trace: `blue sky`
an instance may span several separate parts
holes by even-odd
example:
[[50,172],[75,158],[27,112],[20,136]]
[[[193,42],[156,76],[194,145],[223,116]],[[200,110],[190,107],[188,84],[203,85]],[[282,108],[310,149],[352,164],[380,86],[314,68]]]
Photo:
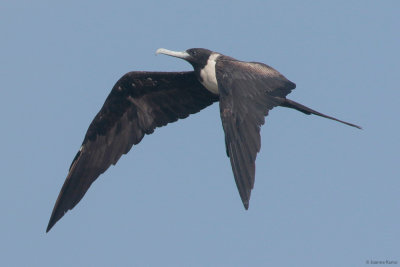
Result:
[[[0,208],[2,212],[0,223],[0,265],[5,266],[365,266],[367,260],[400,260],[400,173],[399,169],[400,131],[399,116],[400,22],[398,1],[239,1],[118,1],[102,2],[3,1],[0,8],[0,87],[1,151]],[[170,71],[191,69],[189,64],[181,60],[153,54],[160,47],[177,50],[201,46],[243,60],[264,62],[274,67],[298,86],[288,97],[327,114],[364,126],[362,131],[317,117],[282,108],[271,111],[262,130],[262,148],[257,160],[256,181],[248,212],[243,209],[225,150],[223,133],[217,104],[189,118],[156,130],[155,134],[148,136],[95,182],[78,206],[63,217],[47,235],[45,231],[50,214],[71,162],[82,141],[88,126],[116,81],[126,72],[136,70]]]

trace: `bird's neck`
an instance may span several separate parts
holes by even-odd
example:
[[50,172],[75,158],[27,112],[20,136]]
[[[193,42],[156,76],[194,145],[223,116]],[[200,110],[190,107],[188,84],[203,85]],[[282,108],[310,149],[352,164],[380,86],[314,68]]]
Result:
[[216,71],[215,67],[216,65],[216,61],[220,54],[216,53],[212,53],[208,59],[205,66],[201,68],[198,74],[199,76],[199,80],[206,89],[215,94],[219,94],[218,85],[218,83],[216,77]]

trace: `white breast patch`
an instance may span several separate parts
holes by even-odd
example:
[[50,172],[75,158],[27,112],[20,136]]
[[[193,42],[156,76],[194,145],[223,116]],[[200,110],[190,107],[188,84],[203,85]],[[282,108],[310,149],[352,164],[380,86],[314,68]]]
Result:
[[209,58],[206,65],[200,72],[200,76],[202,79],[201,83],[206,89],[215,94],[219,94],[218,85],[216,77],[215,64],[216,66],[216,59],[221,55],[217,53],[212,53]]

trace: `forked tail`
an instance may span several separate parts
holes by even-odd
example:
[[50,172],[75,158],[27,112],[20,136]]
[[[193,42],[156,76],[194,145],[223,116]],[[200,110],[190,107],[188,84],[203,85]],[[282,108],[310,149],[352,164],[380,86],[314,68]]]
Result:
[[348,122],[343,121],[333,117],[326,115],[314,110],[307,107],[301,104],[286,98],[285,98],[283,102],[280,106],[286,107],[298,110],[299,111],[308,115],[314,114],[315,115],[323,117],[329,119],[337,121],[350,126],[355,127],[359,129],[363,129],[359,126]]

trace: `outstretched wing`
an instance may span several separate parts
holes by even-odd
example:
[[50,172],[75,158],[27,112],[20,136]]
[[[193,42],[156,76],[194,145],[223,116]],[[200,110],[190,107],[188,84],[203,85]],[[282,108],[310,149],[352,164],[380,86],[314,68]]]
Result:
[[101,174],[106,171],[111,164],[116,164],[122,154],[128,153],[132,146],[138,144],[146,134],[151,134],[156,127],[160,127],[177,120],[185,118],[218,101],[218,96],[211,93],[200,84],[195,76],[194,72],[130,72],[125,75],[116,83],[101,109],[92,122],[89,127],[81,147],[70,166],[69,172],[56,202],[46,231],[48,232],[53,226],[66,212],[74,207],[82,198],[90,186],[97,178]]
[[241,198],[245,208],[248,209],[249,202],[251,191],[254,185],[255,175],[255,160],[261,146],[260,132],[260,128],[264,123],[264,117],[268,115],[269,110],[281,104],[287,95],[295,88],[295,84],[291,82],[278,72],[265,64],[253,62],[244,62],[233,60],[229,58],[222,57],[217,59],[216,68],[216,74],[220,96],[220,113],[225,136],[227,154],[230,159],[235,180]]

